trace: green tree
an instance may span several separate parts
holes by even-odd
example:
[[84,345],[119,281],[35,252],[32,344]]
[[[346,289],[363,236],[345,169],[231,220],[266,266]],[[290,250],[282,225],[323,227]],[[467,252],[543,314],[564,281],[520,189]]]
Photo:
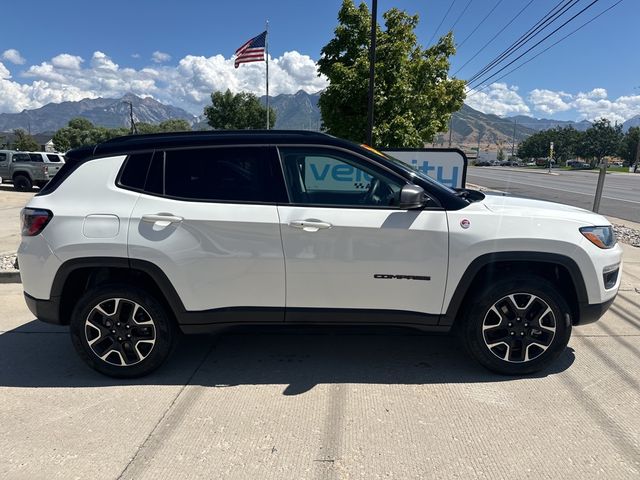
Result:
[[537,132],[524,140],[519,144],[517,153],[518,157],[523,159],[532,158],[546,158],[549,154],[550,142],[553,141],[549,130],[545,130],[543,131]]
[[17,129],[13,132],[15,136],[14,147],[16,150],[27,151],[38,151],[40,148],[39,144],[35,141],[36,140],[23,129]]
[[505,156],[504,152],[502,148],[499,148],[498,152],[497,153],[497,157],[496,157],[498,161],[503,161],[505,160]]
[[636,156],[638,151],[640,140],[640,127],[631,127],[623,137],[620,145],[619,156],[624,160],[626,165],[633,165],[636,161]]
[[[461,108],[465,95],[465,82],[448,76],[450,56],[456,52],[451,32],[444,36],[432,47],[425,49],[418,43],[414,32],[420,18],[394,8],[384,13],[385,29],[377,28],[376,72],[374,105],[375,119],[372,142],[379,147],[421,147],[438,133],[446,130],[451,114]],[[323,47],[318,70],[329,79],[329,85],[322,93],[319,101],[324,127],[328,133],[360,142],[366,139],[369,67],[370,13],[365,3],[356,6],[352,0],[343,0],[334,37]]]
[[170,119],[160,123],[158,126],[158,132],[175,132],[190,131],[192,130],[191,126],[187,120],[181,119]]
[[569,127],[550,129],[537,132],[526,139],[518,146],[518,156],[521,158],[544,158],[549,156],[551,142],[554,142],[554,157],[559,163],[564,163],[576,156],[577,146],[582,137],[583,133],[578,131],[570,125]]
[[577,152],[580,156],[585,158],[594,159],[596,164],[600,163],[604,157],[614,155],[619,152],[622,135],[622,125],[612,125],[609,120],[604,118],[594,122],[592,126],[586,130],[577,146]]
[[54,146],[58,151],[65,152],[72,148],[99,143],[118,136],[127,135],[129,130],[125,128],[120,128],[110,129],[103,127],[95,127],[89,120],[82,118],[74,118],[68,122],[67,126],[60,129],[54,134],[53,139]]
[[[212,105],[205,107],[204,113],[207,118],[209,125],[215,129],[260,129],[265,128],[266,118],[266,107],[262,106],[257,98],[254,94],[242,92],[234,95],[229,89],[223,93],[218,91],[211,94]],[[269,116],[269,125],[271,129],[275,124],[275,112],[270,107]]]

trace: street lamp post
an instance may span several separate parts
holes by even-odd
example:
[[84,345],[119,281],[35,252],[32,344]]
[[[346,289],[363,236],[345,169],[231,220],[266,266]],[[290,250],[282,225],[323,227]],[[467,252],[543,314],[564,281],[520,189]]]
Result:
[[369,57],[370,64],[369,75],[368,107],[367,124],[367,144],[373,146],[373,139],[374,109],[374,94],[375,72],[376,48],[377,14],[377,0],[372,0],[371,31],[371,39]]

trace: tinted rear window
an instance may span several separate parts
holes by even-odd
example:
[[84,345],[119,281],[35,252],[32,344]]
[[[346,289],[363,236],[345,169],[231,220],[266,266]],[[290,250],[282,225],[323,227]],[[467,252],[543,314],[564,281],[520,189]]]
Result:
[[[208,201],[266,202],[273,203],[286,201],[286,193],[275,150],[269,147],[224,147],[218,148],[191,149],[167,151],[164,166],[164,195],[172,197]],[[154,168],[157,172],[160,168]]]
[[47,158],[50,162],[54,162],[58,163],[61,162],[61,158],[57,155],[53,154],[46,154]]
[[35,162],[43,162],[43,159],[41,155],[39,154],[31,153],[33,154],[29,154],[30,160],[30,161]]
[[123,186],[140,190],[144,188],[152,156],[152,152],[147,153],[133,154],[128,157],[124,166],[120,179],[120,184]]

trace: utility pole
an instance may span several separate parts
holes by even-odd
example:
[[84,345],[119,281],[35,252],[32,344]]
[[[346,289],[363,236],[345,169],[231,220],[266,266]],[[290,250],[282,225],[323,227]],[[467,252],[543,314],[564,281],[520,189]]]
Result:
[[130,126],[130,135],[137,134],[137,128],[135,124],[133,113],[133,103],[130,101],[124,101],[122,102],[126,104],[129,106]]
[[377,16],[377,0],[372,0],[371,31],[371,39],[369,57],[370,64],[369,75],[368,109],[367,140],[368,145],[373,146],[373,139],[374,111],[374,95],[375,73],[376,49]]
[[454,113],[452,113],[450,118],[449,129],[449,148],[451,148],[452,144],[452,126]]
[[518,120],[514,119],[514,125],[512,141],[512,149],[511,156],[514,157],[515,155],[515,148],[516,130],[517,121]]
[[553,156],[554,152],[554,142],[550,142],[550,149],[548,167],[548,173],[551,173]]
[[638,167],[640,163],[640,137],[639,137],[637,145],[635,158],[634,167],[634,173],[636,172]]
[[598,213],[603,190],[606,173],[608,165],[608,161],[606,157],[602,159],[597,184],[593,207],[593,212]]

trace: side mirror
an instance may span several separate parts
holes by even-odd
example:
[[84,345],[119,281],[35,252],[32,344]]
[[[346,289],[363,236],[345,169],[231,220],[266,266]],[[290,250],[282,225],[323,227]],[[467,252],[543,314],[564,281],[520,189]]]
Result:
[[411,184],[406,184],[402,189],[400,193],[399,208],[404,209],[417,209],[421,208],[425,205],[426,201],[425,196],[425,192],[423,188],[417,185]]

